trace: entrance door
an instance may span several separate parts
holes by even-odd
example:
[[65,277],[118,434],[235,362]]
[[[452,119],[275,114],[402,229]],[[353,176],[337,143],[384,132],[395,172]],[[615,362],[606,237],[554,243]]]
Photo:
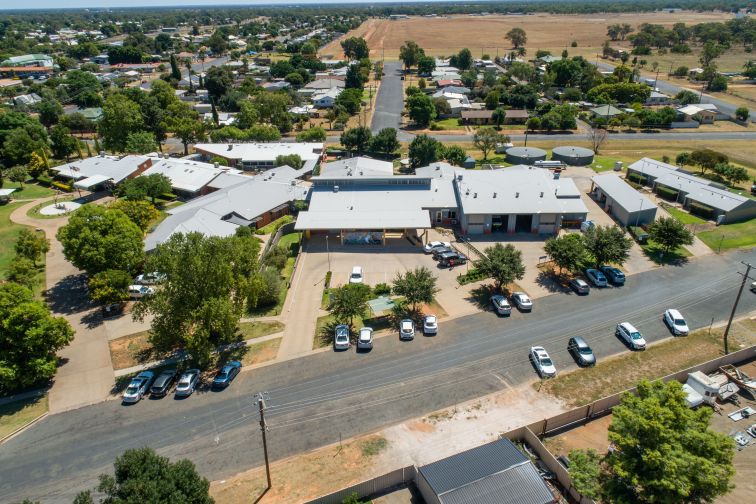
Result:
[[515,231],[518,232],[528,232],[528,233],[532,231],[532,221],[533,217],[532,214],[527,214],[523,215],[516,215],[516,222]]
[[436,211],[435,219],[435,223],[438,225],[441,225],[442,223],[442,211],[438,210],[440,211]]

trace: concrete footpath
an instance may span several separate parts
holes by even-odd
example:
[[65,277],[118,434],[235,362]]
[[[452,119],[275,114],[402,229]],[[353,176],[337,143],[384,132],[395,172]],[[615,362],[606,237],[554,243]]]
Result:
[[64,317],[71,325],[75,332],[74,341],[59,352],[60,364],[49,394],[49,413],[56,413],[99,402],[108,397],[114,385],[114,376],[105,329],[98,308],[92,305],[87,298],[84,274],[64,258],[61,244],[55,238],[58,229],[68,222],[68,216],[51,219],[36,219],[28,216],[27,212],[39,203],[48,201],[52,202],[54,197],[31,201],[17,209],[9,216],[12,222],[42,230],[50,241],[50,249],[46,256],[46,297],[53,314]]

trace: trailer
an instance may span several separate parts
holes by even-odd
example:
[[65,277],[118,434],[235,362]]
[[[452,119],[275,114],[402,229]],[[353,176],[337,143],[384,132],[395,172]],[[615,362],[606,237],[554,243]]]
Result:
[[728,364],[720,367],[719,369],[728,379],[739,387],[743,391],[749,395],[754,400],[756,400],[756,381],[740,370],[733,365]]

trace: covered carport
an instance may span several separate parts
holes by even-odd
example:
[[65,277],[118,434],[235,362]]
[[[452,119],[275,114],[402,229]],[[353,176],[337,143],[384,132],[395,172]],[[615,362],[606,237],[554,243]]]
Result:
[[431,228],[430,215],[426,210],[405,210],[393,211],[389,210],[380,212],[318,212],[308,211],[299,213],[294,229],[305,232],[305,238],[310,238],[314,235],[326,235],[330,238],[337,238],[340,245],[386,245],[388,239],[415,236],[418,229],[427,229]]

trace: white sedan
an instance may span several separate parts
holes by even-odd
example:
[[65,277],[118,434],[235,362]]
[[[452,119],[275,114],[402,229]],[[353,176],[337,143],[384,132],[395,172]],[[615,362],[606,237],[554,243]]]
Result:
[[530,356],[538,372],[541,377],[553,377],[557,374],[555,366],[546,350],[540,346],[536,346],[530,348]]
[[357,343],[357,350],[368,350],[373,348],[373,329],[369,327],[364,327],[360,329],[358,338]]
[[445,247],[450,248],[451,246],[450,242],[435,241],[431,241],[433,242],[430,242],[424,246],[424,252],[427,254],[431,253],[435,247],[436,248]]
[[153,287],[149,287],[144,285],[130,285],[128,288],[128,293],[130,298],[134,299],[138,299],[154,294],[155,290]]
[[433,335],[437,334],[438,328],[438,324],[436,315],[428,315],[424,317],[423,324],[423,332],[427,335],[431,334]]
[[519,309],[525,311],[531,311],[533,307],[533,302],[526,293],[522,292],[514,292],[512,295],[512,299]]
[[663,319],[674,335],[680,335],[685,336],[689,334],[689,329],[686,322],[678,310],[674,309],[669,309],[664,312]]

